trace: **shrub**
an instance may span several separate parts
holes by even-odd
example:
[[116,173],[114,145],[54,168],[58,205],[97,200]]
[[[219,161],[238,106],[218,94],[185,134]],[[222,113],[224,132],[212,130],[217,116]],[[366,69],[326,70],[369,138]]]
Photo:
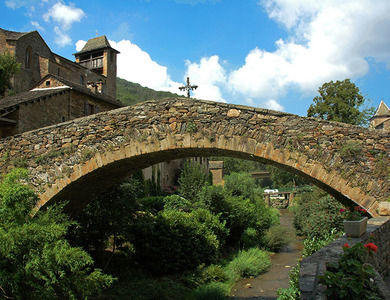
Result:
[[288,245],[292,242],[294,233],[293,234],[292,230],[281,225],[271,226],[266,232],[265,235],[265,242],[267,247],[272,251],[277,251],[284,247]]
[[316,236],[321,237],[329,233],[334,228],[341,231],[343,227],[342,222],[342,218],[339,213],[342,206],[339,202],[329,195],[307,193],[302,195],[302,201],[295,210],[294,225],[299,235],[305,235],[309,237]]
[[246,173],[231,173],[231,174],[227,176],[226,175],[224,179],[225,181],[224,186],[227,192],[232,195],[235,196],[242,196],[251,200],[255,198],[255,194],[254,193],[256,186],[255,180],[254,179],[250,174]]
[[178,195],[173,195],[165,197],[164,198],[164,209],[169,209],[184,210],[189,211],[192,207],[192,203],[188,200]]
[[263,244],[263,238],[256,229],[252,228],[248,228],[246,229],[245,229],[241,237],[241,242],[242,248],[248,248],[257,247]]
[[37,197],[28,185],[20,183],[28,180],[27,171],[17,169],[5,176],[0,185],[0,209],[1,213],[0,224],[0,283],[1,291],[6,298],[13,297],[20,299],[49,299],[66,298],[71,299],[86,298],[91,295],[98,293],[103,289],[111,285],[114,279],[110,276],[104,274],[98,269],[92,270],[93,261],[89,254],[79,248],[73,247],[64,239],[69,226],[73,224],[65,214],[61,212],[61,207],[52,207],[40,211],[33,217],[31,213],[37,202]]
[[217,265],[211,264],[210,266],[204,267],[201,268],[200,273],[201,282],[205,283],[214,282],[224,282],[228,279],[224,269],[221,265]]
[[178,180],[179,185],[178,190],[179,194],[191,202],[195,201],[197,196],[205,185],[208,184],[209,176],[204,167],[197,163],[189,161],[185,161],[181,174]]
[[195,268],[202,263],[211,263],[215,261],[219,255],[219,250],[221,245],[220,238],[227,234],[225,227],[218,217],[213,215],[208,211],[195,210],[190,213],[182,211],[172,210],[163,210],[155,216],[148,214],[142,214],[137,217],[137,222],[135,222],[128,235],[130,241],[134,246],[135,250],[135,254],[139,263],[155,274],[165,274],[179,272]]
[[334,228],[335,229],[332,229],[330,233],[327,233],[319,237],[320,236],[313,236],[306,238],[303,242],[304,250],[303,248],[302,255],[305,257],[312,255],[314,253],[327,245],[335,240],[343,234],[342,232]]
[[225,300],[229,293],[230,288],[227,284],[216,282],[212,282],[205,285],[202,285],[197,288],[192,294],[192,299],[197,300]]
[[165,197],[163,196],[154,196],[152,197],[145,197],[138,200],[141,206],[143,211],[156,212],[158,212],[164,209],[165,201]]
[[257,276],[265,272],[270,268],[271,264],[269,254],[265,251],[258,248],[252,248],[247,250],[241,251],[239,253],[226,267],[226,272],[229,279],[236,282],[239,278],[253,276]]

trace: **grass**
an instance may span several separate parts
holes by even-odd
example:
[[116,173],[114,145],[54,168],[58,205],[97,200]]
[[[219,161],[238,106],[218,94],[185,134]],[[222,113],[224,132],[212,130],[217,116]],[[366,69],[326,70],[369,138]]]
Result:
[[133,265],[130,259],[123,261],[114,259],[114,265],[110,265],[110,269],[115,270],[112,274],[120,279],[108,290],[102,295],[95,299],[121,299],[144,300],[174,300],[178,299],[189,300],[214,300],[225,299],[229,294],[231,289],[236,281],[243,277],[257,276],[267,271],[271,265],[268,251],[257,248],[251,248],[247,250],[240,251],[229,261],[222,265],[219,264],[206,266],[202,265],[196,270],[182,274],[158,277],[153,277]]
[[236,281],[242,278],[253,276],[257,276],[268,271],[271,266],[270,258],[268,252],[257,248],[251,248],[247,250],[240,251],[236,257],[226,266],[226,273],[230,281]]

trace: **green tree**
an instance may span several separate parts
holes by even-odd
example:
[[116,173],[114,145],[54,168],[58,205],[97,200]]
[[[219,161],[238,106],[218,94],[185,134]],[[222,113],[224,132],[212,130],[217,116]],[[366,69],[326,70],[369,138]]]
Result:
[[60,211],[60,207],[50,207],[39,212],[33,217],[31,213],[37,202],[38,198],[29,186],[20,182],[27,180],[27,170],[16,169],[9,174],[5,176],[0,184],[0,295],[6,298],[11,297],[18,299],[55,299],[59,298],[76,299],[85,298],[99,292],[104,288],[110,286],[113,281],[112,277],[104,274],[98,269],[91,269],[93,262],[92,258],[80,248],[72,247],[64,238],[68,228],[72,223],[66,215]]
[[[142,194],[142,181],[133,178],[109,189],[87,205],[83,212],[77,218],[77,223],[70,237],[74,243],[80,246],[87,250],[91,249],[95,249],[98,255],[96,259],[105,270],[114,255],[116,250],[123,242],[128,228],[134,220],[134,214],[139,207],[137,200]],[[104,262],[106,247],[107,249],[109,238],[111,241],[111,256]]]
[[364,107],[366,100],[364,96],[360,92],[358,87],[348,79],[343,80],[345,81],[340,81],[324,83],[318,90],[320,96],[316,96],[313,100],[315,103],[311,104],[307,112],[307,116],[321,118],[327,120],[342,122],[357,125],[366,125],[370,117],[374,111],[373,107],[368,108]]
[[16,62],[16,60],[12,55],[7,52],[1,55],[0,56],[0,96],[4,96],[5,92],[7,89],[12,87],[11,84],[11,78],[15,75],[20,71],[20,64]]
[[276,167],[269,165],[267,168],[271,175],[272,186],[275,188],[288,187],[307,185],[309,183],[304,178],[293,173],[289,172],[284,169]]
[[196,201],[197,196],[204,186],[208,184],[210,180],[209,174],[208,174],[203,166],[195,162],[186,161],[183,166],[181,174],[178,180],[179,186],[178,190],[179,194],[188,200],[192,202]]

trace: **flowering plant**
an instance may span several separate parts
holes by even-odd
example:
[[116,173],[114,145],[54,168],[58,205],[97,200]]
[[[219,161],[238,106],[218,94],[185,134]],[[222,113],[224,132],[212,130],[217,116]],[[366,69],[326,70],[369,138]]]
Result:
[[342,217],[346,220],[353,221],[361,220],[365,215],[367,212],[368,211],[364,209],[359,206],[357,206],[353,208],[340,209],[340,213]]
[[329,264],[327,266],[327,271],[319,278],[327,287],[326,293],[329,299],[383,299],[378,296],[377,289],[373,279],[376,274],[372,266],[366,262],[368,257],[377,251],[378,247],[373,243],[362,244],[358,243],[351,247],[348,243],[342,245],[343,253],[337,263]]

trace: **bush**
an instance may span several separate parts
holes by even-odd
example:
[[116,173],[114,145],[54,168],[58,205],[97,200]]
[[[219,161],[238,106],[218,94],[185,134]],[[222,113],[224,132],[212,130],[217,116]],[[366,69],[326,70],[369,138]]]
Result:
[[52,207],[40,211],[33,217],[31,213],[38,199],[30,187],[20,181],[27,181],[27,171],[17,169],[5,176],[0,185],[0,209],[1,213],[0,226],[0,284],[3,296],[14,297],[20,299],[55,299],[59,298],[76,299],[84,299],[91,295],[98,293],[103,289],[111,285],[114,279],[110,276],[104,274],[98,269],[92,270],[93,261],[89,254],[79,248],[73,247],[64,239],[69,226],[73,224],[65,214],[61,212],[61,207]]
[[223,224],[218,217],[213,215],[208,210],[195,210],[189,213],[188,212],[173,210],[165,210],[154,216],[147,214],[140,214],[135,223],[128,236],[135,249],[135,254],[139,263],[155,274],[165,274],[179,272],[195,268],[202,263],[210,263],[215,262],[218,256],[221,243],[219,239],[223,239],[227,232]]
[[226,267],[226,272],[229,279],[233,281],[236,281],[242,277],[257,276],[268,271],[271,265],[269,254],[265,251],[258,248],[252,248],[247,250],[241,251],[239,253]]
[[188,200],[194,202],[197,196],[205,185],[208,184],[209,179],[209,175],[206,171],[204,167],[197,163],[189,161],[185,161],[181,174],[178,180],[179,186],[178,190],[179,194]]
[[246,173],[232,173],[229,175],[224,177],[225,182],[224,185],[225,188],[228,193],[234,196],[242,196],[245,198],[251,199],[251,200],[255,198],[255,193],[254,193],[256,186],[255,180],[254,179],[250,174]]
[[340,209],[342,206],[339,202],[329,195],[307,193],[302,195],[302,203],[297,202],[297,207],[294,208],[295,212],[294,225],[299,235],[305,235],[309,237],[315,236],[322,237],[330,232],[335,228],[340,231],[343,229],[342,218],[339,213]]
[[192,203],[188,200],[178,195],[172,195],[170,196],[164,197],[164,209],[172,209],[189,211],[192,207]]
[[245,229],[241,237],[241,242],[242,248],[246,249],[254,247],[257,247],[263,244],[263,238],[256,229],[252,228],[249,228]]
[[200,271],[200,279],[202,283],[219,282],[224,282],[228,279],[224,269],[221,265],[216,265],[212,264],[204,268],[203,265]]
[[318,236],[314,236],[306,238],[303,242],[304,249],[303,249],[302,253],[303,257],[306,257],[311,255],[335,240],[343,234],[342,232],[335,229],[332,229],[330,233],[325,234],[320,237]]
[[291,229],[285,227],[281,225],[275,225],[277,226],[273,226],[266,231],[265,236],[265,242],[267,247],[272,251],[277,251],[284,247],[288,245],[292,242],[294,234]]
[[146,211],[155,213],[160,211],[164,209],[165,201],[165,197],[163,196],[155,196],[153,197],[145,197],[141,199],[138,200],[141,206],[143,211]]
[[226,284],[217,282],[212,282],[205,285],[199,286],[192,294],[192,299],[197,300],[225,300],[229,294],[230,287]]

